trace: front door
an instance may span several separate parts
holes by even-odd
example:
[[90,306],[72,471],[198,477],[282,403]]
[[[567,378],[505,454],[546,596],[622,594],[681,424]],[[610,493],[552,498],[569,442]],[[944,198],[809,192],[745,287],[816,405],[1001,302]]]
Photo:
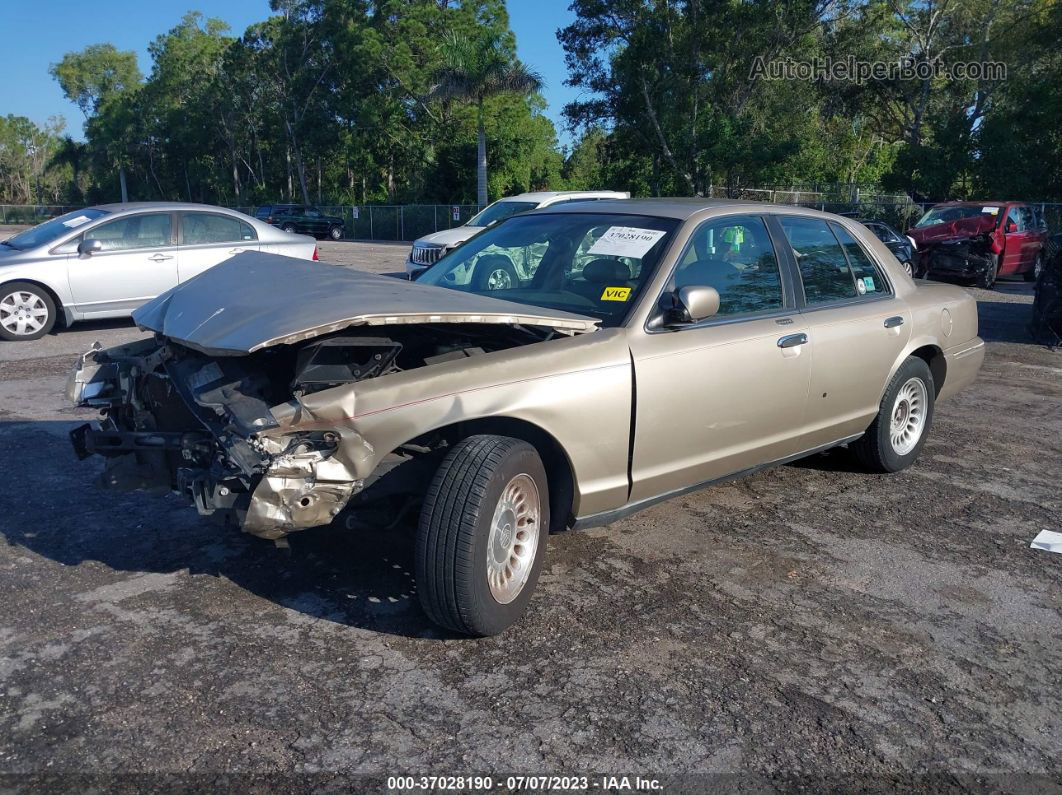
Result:
[[809,329],[812,366],[803,445],[812,449],[864,432],[878,411],[888,375],[901,354],[910,335],[912,319],[908,306],[896,298],[885,274],[851,232],[841,224],[813,218],[780,215],[779,222],[797,264],[804,296],[803,318]]
[[236,217],[217,213],[192,211],[180,213],[180,234],[178,250],[178,267],[179,281],[183,283],[207,269],[244,251],[258,251],[259,245],[256,234],[252,226]]
[[742,215],[709,220],[695,230],[666,289],[700,285],[713,287],[720,293],[719,313],[700,324],[631,334],[636,406],[631,471],[631,501],[643,500],[801,453],[796,437],[803,425],[811,368],[811,352],[807,343],[809,327],[795,308],[794,295],[783,274],[764,220],[760,216]]
[[84,239],[99,240],[103,249],[90,255],[70,255],[68,262],[68,273],[74,310],[86,317],[112,317],[131,313],[133,309],[177,284],[177,254],[170,213],[144,213],[123,217],[97,226],[84,233]]

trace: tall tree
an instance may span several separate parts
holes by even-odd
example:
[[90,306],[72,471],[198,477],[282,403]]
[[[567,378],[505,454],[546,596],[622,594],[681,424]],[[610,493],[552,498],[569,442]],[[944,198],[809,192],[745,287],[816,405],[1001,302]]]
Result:
[[49,72],[59,84],[67,98],[78,106],[87,118],[97,113],[107,99],[140,83],[142,78],[134,51],[118,51],[113,44],[105,43],[89,46],[78,52],[67,53],[62,60],[50,66]]
[[437,81],[431,92],[432,97],[442,100],[456,100],[469,103],[475,107],[477,116],[477,201],[481,206],[488,203],[488,174],[484,106],[488,99],[507,94],[529,96],[541,90],[543,81],[540,75],[518,61],[498,35],[489,33],[476,37],[451,32],[444,45],[445,64],[436,73]]

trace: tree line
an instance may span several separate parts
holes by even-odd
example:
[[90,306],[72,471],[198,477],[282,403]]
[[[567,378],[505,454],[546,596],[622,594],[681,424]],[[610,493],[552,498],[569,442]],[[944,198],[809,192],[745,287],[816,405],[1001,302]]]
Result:
[[[85,118],[85,141],[74,139],[59,118],[39,126],[18,115],[0,118],[0,202],[70,203],[115,201],[125,186],[131,200],[171,199],[245,206],[281,200],[342,204],[480,201],[531,189],[615,188],[641,195],[698,195],[715,185],[731,189],[816,182],[860,183],[931,200],[980,196],[1062,199],[1062,4],[1057,0],[573,0],[574,21],[557,32],[578,99],[563,110],[576,141],[569,151],[560,149],[533,64],[520,64],[503,0],[271,0],[272,14],[236,37],[223,22],[192,11],[149,45],[151,72],[142,76],[135,55],[103,42],[61,57],[50,72]],[[845,60],[909,65],[912,73],[864,80],[828,74],[804,79],[768,79],[757,66],[766,63],[821,63]],[[957,64],[1002,63],[1007,73],[956,79]]]

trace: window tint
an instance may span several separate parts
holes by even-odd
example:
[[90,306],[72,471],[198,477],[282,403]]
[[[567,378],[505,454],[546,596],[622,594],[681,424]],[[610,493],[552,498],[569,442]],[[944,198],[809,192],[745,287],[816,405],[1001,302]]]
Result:
[[171,218],[169,214],[149,214],[128,216],[100,226],[92,230],[89,234],[90,239],[100,240],[103,251],[157,247],[171,245]]
[[672,279],[672,289],[688,286],[712,286],[720,295],[719,316],[734,315],[781,309],[784,303],[779,267],[772,244],[763,220],[756,216],[731,216],[724,219],[707,222],[695,230]]
[[182,214],[181,221],[183,245],[190,245],[247,241],[256,239],[256,235],[250,225],[232,217],[205,213]]
[[855,285],[858,293],[862,295],[875,295],[889,292],[888,284],[866,252],[851,233],[843,227],[837,224],[830,224],[848,257],[851,269],[856,281]]
[[795,256],[801,275],[807,304],[812,305],[857,297],[856,286],[843,249],[825,221],[791,216],[781,216],[779,220]]

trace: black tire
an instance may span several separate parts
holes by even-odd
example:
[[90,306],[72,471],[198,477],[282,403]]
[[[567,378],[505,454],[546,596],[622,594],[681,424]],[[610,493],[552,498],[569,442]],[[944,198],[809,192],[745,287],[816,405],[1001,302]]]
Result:
[[[444,458],[427,491],[416,537],[415,570],[418,595],[424,611],[433,622],[447,629],[467,635],[484,636],[498,634],[517,621],[525,611],[534,589],[545,558],[549,523],[549,498],[545,470],[536,449],[524,441],[503,436],[475,435],[458,442]],[[488,541],[495,511],[506,488],[521,475],[528,475],[538,489],[539,512],[537,546],[522,588],[512,601],[503,604],[495,598],[488,580]]]
[[480,258],[476,263],[472,281],[474,288],[479,291],[513,289],[521,284],[515,268],[507,256],[501,255],[487,255]]
[[[918,457],[932,426],[936,390],[932,373],[926,362],[919,357],[908,357],[899,368],[887,386],[876,417],[863,436],[851,444],[850,448],[864,467],[873,472],[884,473],[898,472],[910,466]],[[894,446],[891,431],[893,415],[897,407],[897,396],[911,379],[920,379],[925,389],[924,421],[915,444],[911,450],[898,451]]]
[[992,290],[998,277],[1000,265],[1000,255],[993,255],[993,265],[976,279],[975,285],[983,289]]
[[295,234],[296,230],[295,226],[291,224],[286,224],[281,227],[284,232]]
[[1022,274],[1025,282],[1036,282],[1043,268],[1043,254],[1042,252],[1037,255],[1037,258],[1032,268]]
[[[0,286],[0,339],[11,341],[30,341],[38,339],[47,334],[54,327],[57,317],[57,312],[55,303],[47,291],[37,285],[27,282],[13,281]],[[28,321],[35,325],[42,323],[30,332],[18,333],[18,325],[25,327]],[[42,307],[46,311],[42,321],[39,312]],[[7,326],[9,322],[16,327],[10,330]]]
[[342,239],[344,231],[343,227],[339,226],[334,226],[329,229],[328,235],[330,239],[334,241],[338,241]]

